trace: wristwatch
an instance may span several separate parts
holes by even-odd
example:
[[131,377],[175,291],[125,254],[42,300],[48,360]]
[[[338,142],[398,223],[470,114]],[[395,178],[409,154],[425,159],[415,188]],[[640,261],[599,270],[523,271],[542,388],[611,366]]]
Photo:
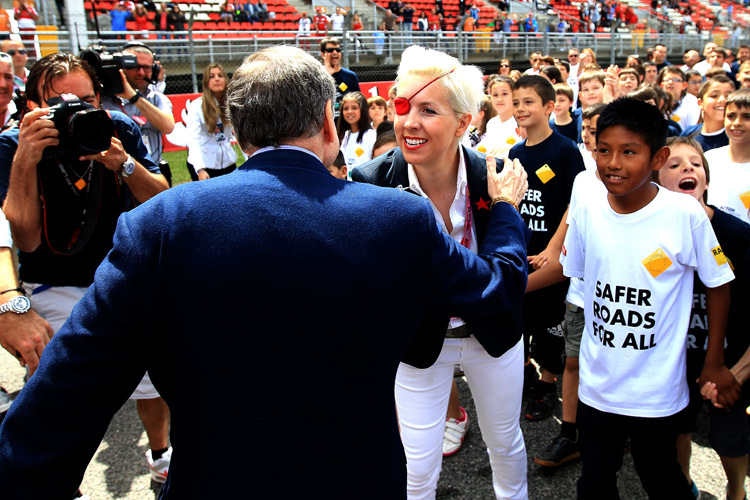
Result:
[[123,164],[119,174],[121,178],[126,178],[132,175],[135,169],[135,161],[129,154],[127,158]]
[[13,298],[6,303],[0,306],[0,314],[13,311],[17,314],[21,314],[25,313],[30,309],[31,305],[30,301],[27,297],[23,296],[18,296]]
[[142,96],[142,94],[137,90],[135,90],[135,94],[127,101],[131,104],[135,104]]

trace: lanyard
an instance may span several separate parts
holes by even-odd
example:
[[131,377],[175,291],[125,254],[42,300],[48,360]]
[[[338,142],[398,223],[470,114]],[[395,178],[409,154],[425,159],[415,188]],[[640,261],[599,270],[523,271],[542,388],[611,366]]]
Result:
[[469,249],[470,249],[471,240],[472,220],[472,212],[468,186],[467,184],[466,193],[466,211],[464,233],[461,242],[462,245]]

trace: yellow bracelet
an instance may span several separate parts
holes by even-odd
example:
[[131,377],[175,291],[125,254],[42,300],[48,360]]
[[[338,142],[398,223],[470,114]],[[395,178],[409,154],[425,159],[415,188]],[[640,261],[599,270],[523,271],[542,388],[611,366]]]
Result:
[[504,202],[508,203],[514,207],[518,212],[519,209],[518,204],[512,199],[509,197],[503,196],[500,196],[493,198],[491,203],[491,207],[494,207],[495,204],[499,202]]

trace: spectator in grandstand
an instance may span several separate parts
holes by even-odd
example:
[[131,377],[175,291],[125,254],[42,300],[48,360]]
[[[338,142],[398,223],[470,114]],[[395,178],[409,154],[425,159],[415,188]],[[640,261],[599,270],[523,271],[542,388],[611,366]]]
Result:
[[[582,70],[581,72],[593,69],[598,70],[602,68],[597,64],[596,55],[593,49],[589,48],[584,48],[581,52],[581,66]],[[579,76],[580,79],[580,73]]]
[[12,57],[13,63],[14,89],[24,92],[25,84],[29,71],[26,67],[28,56],[23,44],[19,41],[12,39],[5,39],[0,44],[0,51],[5,53]]
[[537,21],[534,16],[532,12],[528,12],[526,19],[523,26],[525,32],[538,32],[539,30]]
[[184,33],[187,21],[185,16],[176,2],[171,9],[171,29],[174,33],[174,36],[176,47],[175,53],[179,55],[183,53],[187,55],[187,47],[185,42],[180,42],[176,40],[185,40],[188,36]]
[[141,32],[135,37],[144,39],[148,39],[148,32],[149,26],[148,13],[146,9],[142,4],[138,4],[135,9],[133,13],[133,18],[135,22],[135,30]]
[[340,34],[343,30],[344,24],[344,15],[342,11],[343,8],[336,6],[334,12],[330,17],[331,26],[331,30]]
[[411,33],[413,30],[414,13],[414,9],[411,3],[406,3],[404,7],[401,12],[402,20],[403,31],[405,32],[405,38],[404,42],[409,46],[412,42]]
[[[428,354],[422,350],[411,350],[399,366],[395,391],[401,434],[407,457],[407,498],[434,498],[445,447],[446,411],[455,364],[461,363],[473,393],[483,437],[488,446],[494,490],[497,498],[527,498],[526,455],[518,418],[521,402],[521,378],[523,370],[523,346],[516,313],[475,319],[437,318],[423,322],[419,329],[423,333],[440,332],[446,337],[436,352],[438,361],[426,368],[418,360]],[[476,208],[489,198],[483,188],[487,169],[484,158],[459,144],[483,97],[481,73],[477,68],[462,65],[454,58],[444,53],[412,45],[403,52],[397,76],[397,115],[395,127],[399,148],[354,171],[353,180],[391,187],[409,187],[411,191],[432,201],[437,224],[456,241],[474,251],[482,245],[487,211]],[[449,422],[451,428],[467,426],[468,418],[462,409],[462,416]]]
[[231,23],[234,19],[235,8],[233,3],[228,0],[225,0],[220,7],[220,20],[223,22]]
[[575,48],[568,49],[568,59],[570,66],[569,71],[572,76],[578,77],[582,71],[582,67],[580,57],[581,53],[579,49]]
[[342,99],[346,93],[360,90],[359,81],[357,75],[352,71],[341,66],[341,50],[340,39],[333,37],[327,37],[320,41],[320,54],[326,69],[333,77],[336,83],[336,98],[334,104],[334,115],[337,120],[339,116],[339,107]]
[[306,12],[302,12],[302,13],[298,21],[298,29],[297,36],[299,40],[300,44],[300,48],[306,51],[310,49],[310,44],[309,37],[310,37],[312,21]]
[[[172,26],[170,22],[171,12],[166,2],[163,3],[161,3],[159,12],[155,15],[155,26],[157,30],[157,40],[171,40],[171,34]],[[168,41],[166,45],[167,49],[167,54],[171,54],[171,45]]]
[[38,17],[38,13],[34,6],[34,3],[30,0],[18,0],[14,9],[14,17],[17,22],[19,31],[21,32],[21,38],[25,43],[30,53],[36,58],[36,50],[34,42],[34,34],[25,34],[36,31],[36,21]]
[[231,143],[234,139],[232,127],[227,117],[225,104],[227,88],[229,80],[222,66],[217,63],[213,63],[204,68],[202,84],[203,91],[202,96],[189,104],[186,124],[188,139],[188,149],[187,166],[194,181],[207,179],[231,173],[236,169],[237,155]]
[[320,6],[316,8],[316,14],[313,18],[312,22],[316,30],[316,34],[327,34],[329,27],[330,21],[329,17],[325,13],[325,8]]
[[[110,12],[112,31],[121,32],[127,31],[127,27],[126,23],[132,18],[131,12],[128,10],[124,1],[120,1],[116,6],[116,8]],[[119,39],[124,39],[125,35],[121,33],[115,36]]]

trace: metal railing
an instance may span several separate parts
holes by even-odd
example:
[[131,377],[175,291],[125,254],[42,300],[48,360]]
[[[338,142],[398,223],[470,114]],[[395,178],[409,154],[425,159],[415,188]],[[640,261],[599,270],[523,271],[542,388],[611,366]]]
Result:
[[[469,33],[441,32],[384,33],[377,31],[348,31],[342,38],[342,64],[355,68],[361,81],[382,80],[383,65],[398,64],[402,50],[413,43],[447,52],[462,61],[474,64],[496,62],[503,58],[525,62],[518,69],[524,70],[529,53],[537,51],[564,59],[570,47],[591,47],[597,55],[597,61],[603,67],[634,53],[644,54],[647,48],[659,43],[667,47],[669,60],[678,64],[687,48],[701,50],[705,43],[715,42],[726,47],[736,47],[749,41],[747,35],[738,38],[730,35],[657,33],[563,33],[549,32],[539,33],[474,31]],[[203,67],[210,62],[219,61],[231,72],[247,55],[265,47],[282,43],[299,47],[318,57],[320,36],[301,37],[294,31],[185,31],[181,32],[156,32],[156,39],[143,39],[156,53],[168,73],[168,92],[198,92],[198,79]],[[42,55],[59,50],[78,52],[79,47],[72,47],[67,31],[45,32],[34,41],[36,49]],[[129,39],[139,39],[136,32],[102,32],[103,43],[112,52]],[[88,32],[90,40],[96,40],[96,33]],[[177,75],[183,75],[179,81],[169,79]]]

